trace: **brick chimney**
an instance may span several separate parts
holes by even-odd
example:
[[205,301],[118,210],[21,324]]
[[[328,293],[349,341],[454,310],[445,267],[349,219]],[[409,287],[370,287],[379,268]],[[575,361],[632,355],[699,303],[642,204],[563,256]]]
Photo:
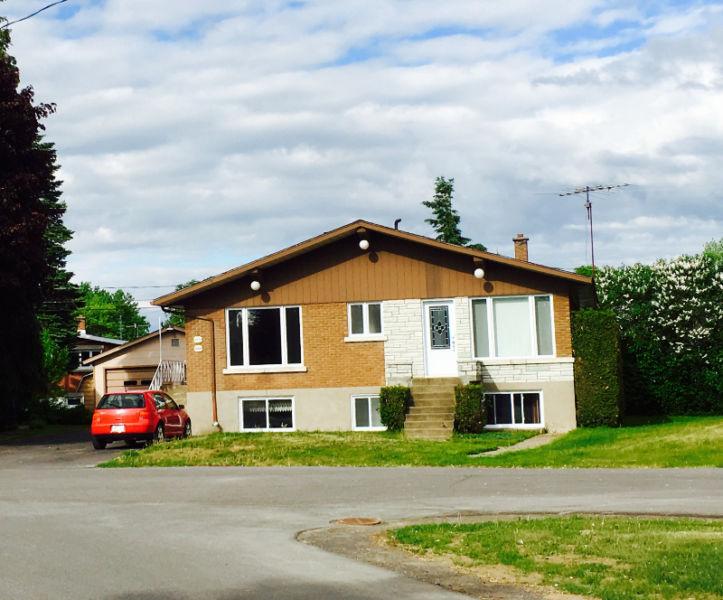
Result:
[[77,332],[80,334],[85,334],[86,332],[86,320],[84,316],[79,316],[77,319]]
[[515,258],[519,260],[528,261],[528,244],[529,238],[525,237],[523,233],[519,233],[513,238],[514,246],[514,252]]

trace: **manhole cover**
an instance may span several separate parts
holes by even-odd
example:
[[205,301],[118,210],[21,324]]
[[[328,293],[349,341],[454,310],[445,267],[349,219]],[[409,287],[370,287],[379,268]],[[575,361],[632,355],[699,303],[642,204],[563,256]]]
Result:
[[381,524],[381,520],[376,518],[368,517],[346,517],[332,522],[339,525],[362,526],[372,526]]

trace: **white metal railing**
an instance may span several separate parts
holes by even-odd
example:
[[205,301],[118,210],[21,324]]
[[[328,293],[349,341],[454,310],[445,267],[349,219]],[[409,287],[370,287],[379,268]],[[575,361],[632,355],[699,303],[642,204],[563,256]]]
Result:
[[160,390],[163,385],[170,384],[181,384],[186,382],[186,365],[184,361],[179,361],[165,360],[160,362],[155,372],[152,380],[148,389],[153,390]]

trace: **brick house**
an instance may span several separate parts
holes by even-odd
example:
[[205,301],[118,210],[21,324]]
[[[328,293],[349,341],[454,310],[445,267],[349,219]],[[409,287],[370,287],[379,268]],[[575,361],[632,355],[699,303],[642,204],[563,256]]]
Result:
[[443,243],[430,238],[359,220],[155,300],[154,304],[172,310],[182,308],[186,314],[188,394],[185,402],[197,434],[220,426],[224,431],[265,430],[359,430],[380,428],[377,409],[380,386],[395,384],[412,385],[414,404],[408,419],[408,432],[442,437],[450,432],[454,383],[476,381],[484,383],[491,427],[522,427],[564,431],[576,427],[570,316],[571,308],[591,298],[591,281],[587,277],[527,261],[527,238],[515,237],[515,258]]

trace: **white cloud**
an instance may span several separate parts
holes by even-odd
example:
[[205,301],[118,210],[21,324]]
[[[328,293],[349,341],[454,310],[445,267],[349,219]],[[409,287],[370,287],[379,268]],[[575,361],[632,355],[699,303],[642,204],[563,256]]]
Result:
[[[14,51],[26,82],[34,84],[38,100],[57,102],[59,112],[48,121],[47,137],[57,144],[70,226],[76,232],[70,266],[79,276],[104,285],[177,282],[207,276],[359,217],[390,224],[401,216],[404,228],[429,234],[421,201],[430,196],[435,175],[456,177],[457,203],[466,235],[504,253],[511,253],[511,237],[520,230],[530,235],[532,259],[568,268],[586,261],[584,215],[579,198],[559,198],[556,194],[584,183],[634,182],[627,191],[596,197],[596,259],[603,264],[697,251],[723,221],[720,160],[723,149],[723,123],[717,116],[723,101],[723,20],[717,6],[684,7],[652,15],[621,2],[533,2],[477,3],[450,1],[307,3],[295,8],[283,2],[174,1],[110,0],[101,4],[77,0],[82,9],[71,19],[60,22],[47,13],[13,28]],[[563,31],[586,25],[612,28],[609,36],[588,43]],[[640,47],[600,58],[595,54],[638,35],[645,39]]]

